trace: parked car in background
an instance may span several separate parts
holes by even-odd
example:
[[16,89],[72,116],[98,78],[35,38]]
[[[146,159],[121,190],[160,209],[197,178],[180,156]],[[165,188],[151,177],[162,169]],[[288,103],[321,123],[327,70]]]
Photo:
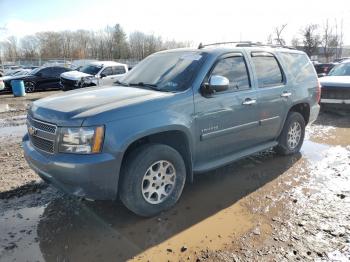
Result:
[[16,71],[16,72],[6,76],[0,77],[0,82],[4,83],[3,84],[3,88],[0,88],[0,91],[7,91],[5,92],[11,91],[10,84],[12,79],[13,80],[19,78],[17,77],[22,77],[28,75],[33,70],[27,69],[22,69],[18,71]]
[[12,91],[11,80],[23,80],[25,88],[26,93],[30,93],[38,90],[55,89],[60,89],[60,76],[62,73],[70,71],[71,69],[65,67],[53,66],[48,67],[43,67],[37,68],[33,70],[27,75],[15,77],[9,80],[5,80],[5,85],[8,90]]
[[114,83],[118,80],[128,72],[128,65],[110,61],[96,61],[98,62],[93,62],[80,68],[79,71],[72,71],[62,74],[60,83],[63,91],[92,86],[112,85]]
[[350,57],[343,57],[341,58],[335,59],[334,62],[336,63],[340,63],[346,60],[349,60],[350,58]]
[[314,66],[317,73],[318,77],[323,77],[327,75],[332,68],[336,65],[338,64],[336,63],[317,63],[319,64],[315,64]]
[[329,108],[330,109],[350,109],[350,61],[346,63],[344,62],[337,65],[329,72],[328,76],[321,78],[320,81],[322,87],[321,98],[321,104],[325,109]]
[[[131,210],[140,216],[152,216],[173,206],[180,197],[186,181],[193,181],[193,173],[203,173],[264,150],[274,148],[279,154],[286,155],[299,152],[304,140],[305,126],[316,120],[319,110],[320,88],[315,70],[305,52],[283,48],[260,47],[206,48],[202,46],[198,49],[181,49],[164,51],[149,56],[132,69],[119,83],[118,90],[113,86],[106,86],[62,94],[35,101],[28,111],[28,133],[23,139],[24,155],[30,166],[45,180],[68,193],[90,199],[109,200],[120,199]],[[107,65],[96,64],[87,68],[93,75],[102,74]]]

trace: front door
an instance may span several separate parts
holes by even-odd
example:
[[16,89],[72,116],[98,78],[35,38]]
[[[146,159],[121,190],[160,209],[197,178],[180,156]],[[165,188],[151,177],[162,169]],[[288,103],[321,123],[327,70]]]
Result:
[[199,94],[195,96],[195,116],[196,140],[195,165],[199,166],[211,161],[221,159],[243,149],[248,148],[255,144],[256,133],[259,123],[258,119],[257,96],[257,92],[253,87],[247,64],[243,54],[239,53],[233,53],[220,58],[215,64],[205,80],[206,82],[213,75],[218,75],[223,76],[229,79],[229,89],[225,91],[215,93],[209,96],[204,96]]
[[101,79],[99,81],[99,85],[114,85],[112,84],[116,81],[115,76],[113,73],[112,67],[106,67],[101,73]]

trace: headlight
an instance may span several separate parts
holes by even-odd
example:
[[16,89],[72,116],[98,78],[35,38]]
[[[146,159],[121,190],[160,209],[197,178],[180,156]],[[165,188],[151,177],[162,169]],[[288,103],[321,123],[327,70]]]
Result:
[[70,128],[60,128],[59,145],[59,152],[64,153],[88,154],[101,152],[103,143],[104,135],[104,126],[100,126],[96,127],[92,127]]

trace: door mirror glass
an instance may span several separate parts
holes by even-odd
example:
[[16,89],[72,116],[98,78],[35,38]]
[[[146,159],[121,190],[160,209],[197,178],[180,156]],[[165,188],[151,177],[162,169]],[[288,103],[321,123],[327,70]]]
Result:
[[223,76],[217,75],[212,75],[209,80],[209,88],[216,92],[220,92],[228,90],[229,86],[229,79]]

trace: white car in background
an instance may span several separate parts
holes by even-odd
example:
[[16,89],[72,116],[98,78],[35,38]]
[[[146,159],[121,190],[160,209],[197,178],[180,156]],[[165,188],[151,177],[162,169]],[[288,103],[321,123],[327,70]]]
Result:
[[21,69],[19,70],[13,70],[11,73],[4,76],[0,77],[0,91],[4,91],[4,90],[8,91],[8,86],[6,86],[5,81],[9,82],[10,81],[19,77],[22,76],[28,75],[32,70],[33,69]]
[[60,83],[63,91],[92,86],[112,85],[123,76],[128,72],[128,65],[110,61],[95,61],[97,62],[92,62],[87,65],[80,68],[79,71],[72,71],[61,74],[61,79]]

